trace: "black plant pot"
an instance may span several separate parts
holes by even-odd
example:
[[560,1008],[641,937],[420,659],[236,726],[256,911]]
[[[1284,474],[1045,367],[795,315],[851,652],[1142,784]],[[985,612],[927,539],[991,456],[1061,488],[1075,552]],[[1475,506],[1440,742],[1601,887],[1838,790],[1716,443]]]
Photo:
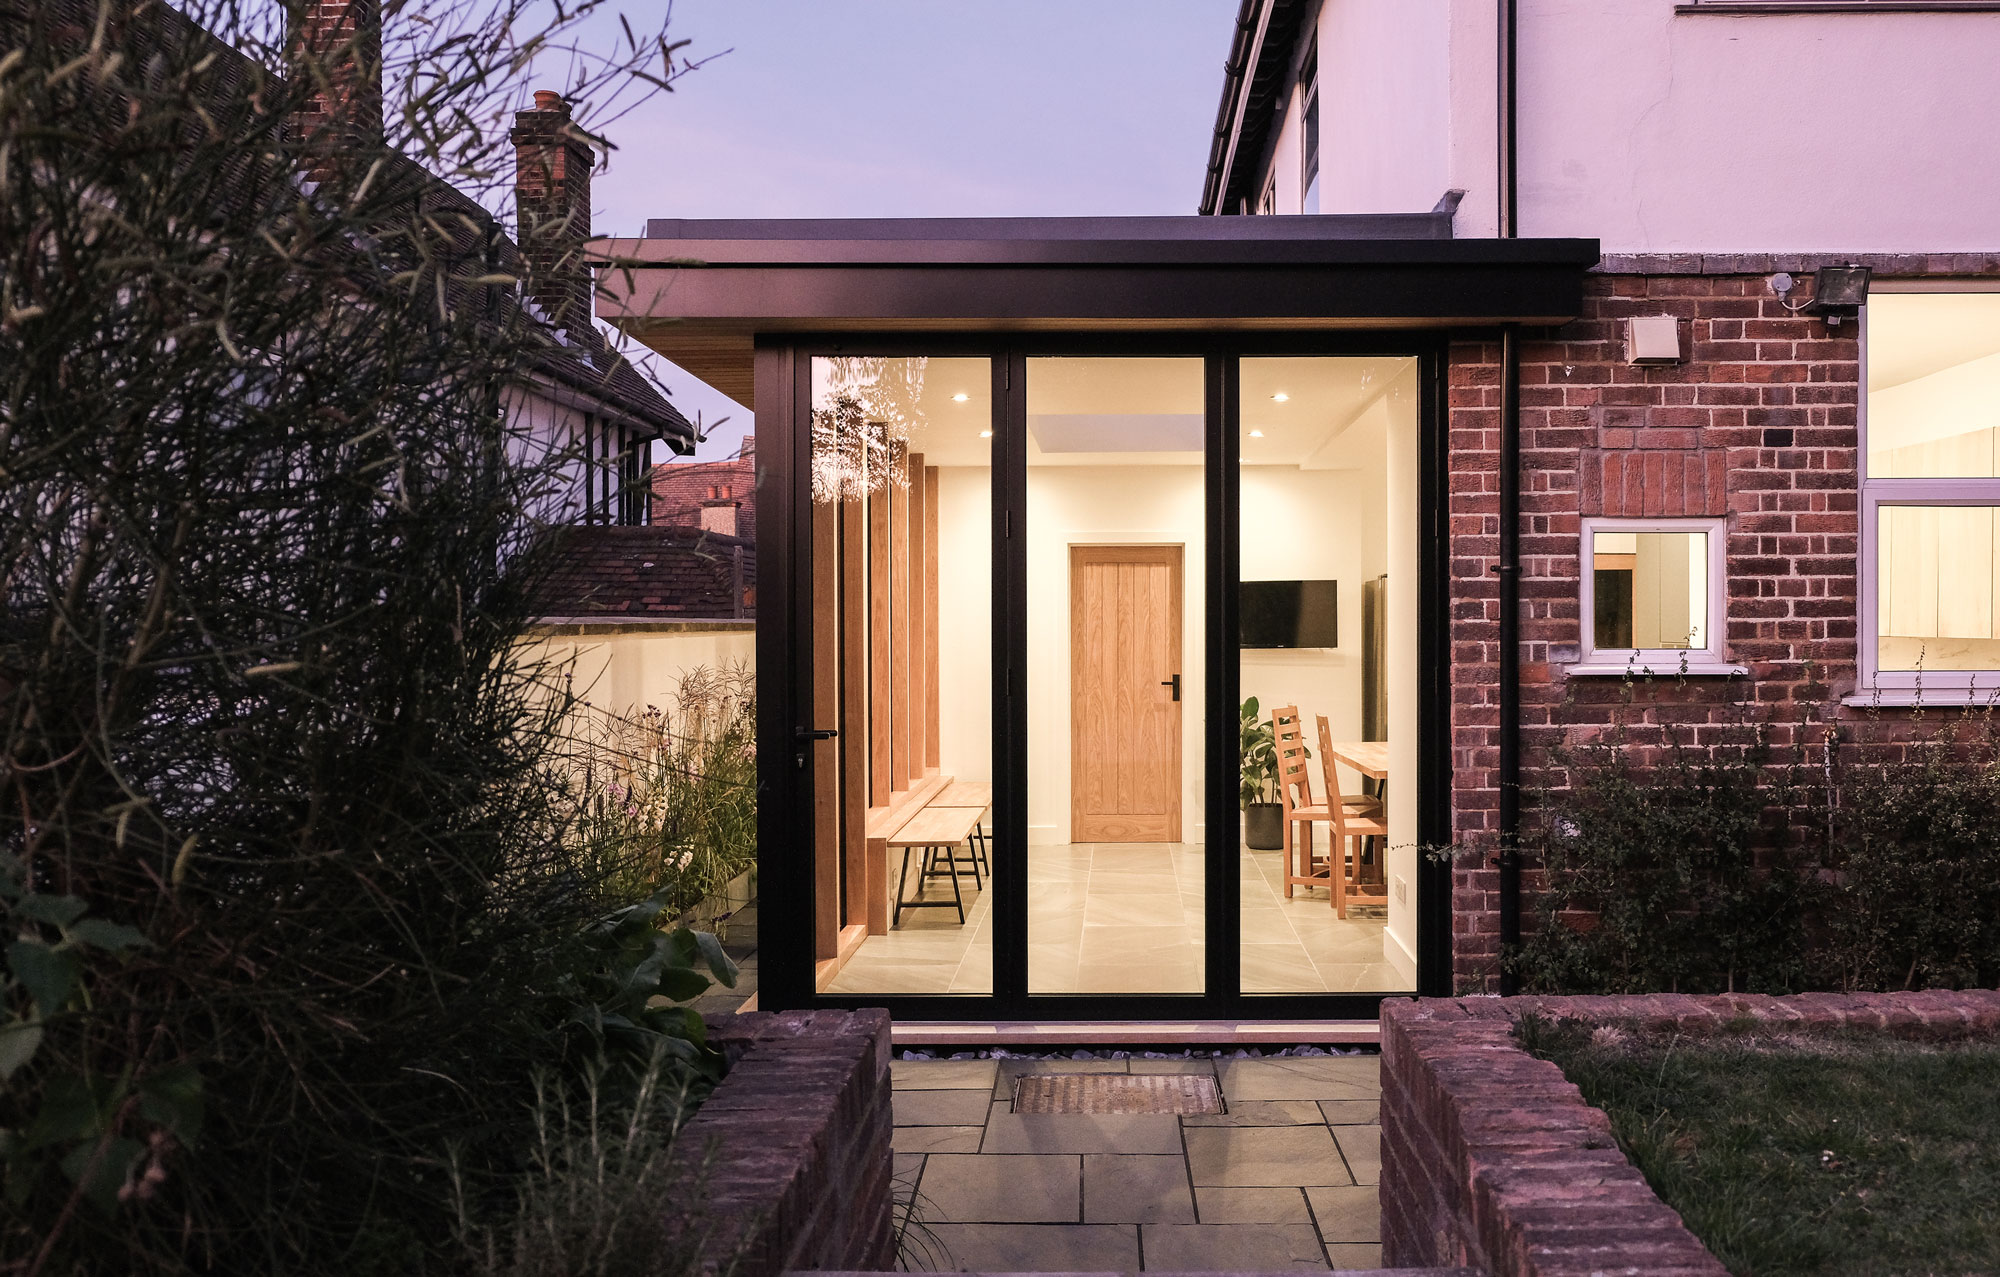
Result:
[[1283,806],[1278,803],[1252,803],[1246,807],[1245,835],[1247,847],[1258,850],[1277,850],[1283,847]]

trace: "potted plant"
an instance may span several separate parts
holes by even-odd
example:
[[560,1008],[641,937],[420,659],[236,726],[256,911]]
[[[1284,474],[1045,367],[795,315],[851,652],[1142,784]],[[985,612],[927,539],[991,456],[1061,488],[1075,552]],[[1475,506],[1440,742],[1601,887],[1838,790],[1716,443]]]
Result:
[[1279,768],[1272,725],[1261,717],[1258,699],[1253,696],[1242,701],[1240,716],[1240,805],[1245,814],[1245,839],[1248,847],[1259,850],[1276,850],[1283,846],[1282,804],[1274,800]]

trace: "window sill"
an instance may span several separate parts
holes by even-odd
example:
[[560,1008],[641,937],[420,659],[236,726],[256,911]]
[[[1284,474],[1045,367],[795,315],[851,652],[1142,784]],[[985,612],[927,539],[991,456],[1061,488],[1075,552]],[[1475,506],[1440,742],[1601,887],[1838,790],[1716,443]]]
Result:
[[1597,678],[1630,676],[1660,678],[1687,677],[1731,677],[1748,675],[1748,666],[1719,662],[1690,660],[1684,666],[1678,661],[1655,668],[1653,663],[1584,663],[1563,667],[1567,676]]
[[1901,688],[1858,691],[1842,698],[1841,705],[1850,708],[1885,708],[1982,709],[1991,704],[2000,704],[2000,688],[1934,688],[1920,689]]

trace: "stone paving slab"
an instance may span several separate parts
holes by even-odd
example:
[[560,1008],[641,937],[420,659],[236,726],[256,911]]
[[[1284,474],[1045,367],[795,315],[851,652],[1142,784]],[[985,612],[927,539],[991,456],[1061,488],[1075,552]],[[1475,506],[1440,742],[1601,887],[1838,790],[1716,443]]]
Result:
[[923,1171],[918,1190],[933,1217],[943,1223],[1010,1223],[1077,1222],[1081,1194],[1079,1157],[1023,1155],[1004,1157],[963,1154],[931,1154]]
[[978,1153],[984,1130],[983,1126],[899,1126],[892,1129],[892,1148],[897,1153]]
[[1380,1244],[1380,1201],[1377,1186],[1364,1184],[1351,1187],[1308,1187],[1303,1190],[1322,1238],[1329,1244]]
[[[1376,1057],[1304,1057],[1246,1059],[894,1061],[896,1199],[911,1206],[915,1266],[999,1273],[1125,1271],[1270,1272],[1300,1269],[1379,1269],[1379,1071]],[[1229,1111],[1218,1115],[1124,1114],[1015,1114],[1010,1109],[1015,1078],[1040,1073],[1210,1073],[1218,1077]]]
[[1376,1099],[1365,1100],[1323,1100],[1317,1102],[1324,1119],[1329,1125],[1379,1125],[1380,1102]]
[[1219,1074],[1226,1099],[1231,1102],[1261,1100],[1380,1100],[1379,1065],[1375,1057],[1306,1057],[1300,1058],[1222,1060]]
[[1250,1128],[1193,1128],[1183,1131],[1194,1185],[1198,1187],[1335,1186],[1352,1184],[1354,1180],[1338,1153],[1331,1132],[1324,1126]]
[[1181,1126],[1173,1114],[1013,1114],[1004,1103],[994,1103],[987,1121],[984,1141],[978,1151],[989,1154],[1066,1153],[1182,1154]]
[[1140,1226],[1141,1239],[1147,1264],[1157,1269],[1200,1271],[1276,1272],[1297,1269],[1324,1270],[1329,1264],[1316,1232],[1310,1225],[1236,1224],[1152,1224]]
[[1303,1189],[1292,1187],[1201,1187],[1194,1190],[1200,1223],[1241,1223],[1312,1224],[1314,1220]]
[[1286,1101],[1248,1101],[1228,1104],[1228,1112],[1221,1114],[1184,1114],[1184,1124],[1190,1127],[1205,1126],[1225,1126],[1236,1127],[1314,1125],[1323,1123],[1326,1119],[1319,1105],[1311,1100],[1290,1100]]
[[1331,1243],[1325,1246],[1329,1265],[1336,1270],[1357,1270],[1381,1273],[1382,1247],[1378,1244],[1345,1244]]
[[1083,1155],[1083,1222],[1090,1223],[1195,1223],[1195,1214],[1185,1159],[1179,1155],[1142,1155],[1117,1153]]
[[1381,1167],[1379,1126],[1345,1126],[1334,1131],[1335,1138],[1356,1182],[1360,1184],[1379,1184]]
[[1134,1225],[1036,1225],[936,1224],[930,1230],[945,1254],[935,1258],[934,1266],[966,1272],[1009,1273],[1048,1273],[1081,1272],[1129,1273],[1139,1269],[1138,1228]]
[[988,1117],[989,1099],[984,1090],[935,1089],[931,1090],[897,1090],[892,1097],[893,1121],[896,1126],[960,1126],[984,1124]]
[[891,1060],[891,1081],[897,1091],[945,1089],[989,1089],[993,1087],[998,1073],[999,1062],[994,1060]]

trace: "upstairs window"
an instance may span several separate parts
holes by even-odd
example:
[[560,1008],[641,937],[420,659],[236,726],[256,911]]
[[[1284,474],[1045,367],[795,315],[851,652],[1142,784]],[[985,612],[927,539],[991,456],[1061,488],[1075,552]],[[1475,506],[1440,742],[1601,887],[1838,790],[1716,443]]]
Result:
[[1871,295],[1864,313],[1863,366],[1860,655],[1863,699],[1954,701],[2000,690],[2000,292],[1877,292]]
[[1301,125],[1302,149],[1302,213],[1315,214],[1320,211],[1319,179],[1320,175],[1320,109],[1317,80],[1316,34],[1301,73],[1302,120]]

